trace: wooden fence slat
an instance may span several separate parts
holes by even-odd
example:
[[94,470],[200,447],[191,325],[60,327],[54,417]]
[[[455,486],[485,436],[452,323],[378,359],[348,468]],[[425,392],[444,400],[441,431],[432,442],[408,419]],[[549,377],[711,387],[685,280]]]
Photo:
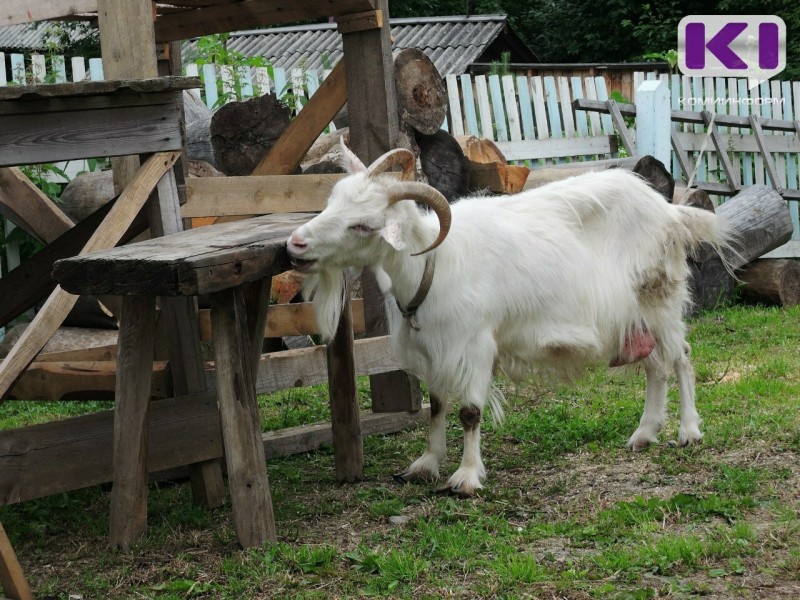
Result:
[[[600,135],[604,133],[601,121],[600,114],[594,111],[588,111],[590,130],[591,135]],[[592,100],[598,100],[595,84],[595,81],[593,77],[587,77],[583,79],[586,92],[586,98]]]
[[[772,107],[772,117],[778,119],[787,119],[784,113],[786,104],[783,97],[782,87],[780,81],[775,80],[770,82],[771,92],[771,96],[775,103]],[[772,157],[775,164],[777,176],[781,183],[780,188],[786,189],[787,173],[786,156],[782,153],[778,153]],[[771,132],[767,135],[779,136],[783,136],[787,134],[780,132]]]
[[[744,117],[748,117],[750,113],[749,105],[746,101],[748,97],[747,79],[737,79],[737,96],[740,101],[738,104],[738,116]],[[742,182],[744,186],[749,186],[753,184],[754,178],[754,156],[750,153],[744,153],[741,158],[742,166]]]
[[[587,115],[586,111],[579,110],[575,110],[575,121],[577,133],[579,137],[584,137],[589,135],[587,120]],[[580,99],[584,97],[582,89],[582,81],[580,77],[572,77],[570,78],[572,97],[575,99]]]
[[555,78],[551,76],[547,76],[543,78],[545,91],[545,98],[548,120],[550,124],[550,129],[551,137],[558,138],[563,137],[562,125],[555,82]]
[[35,84],[40,84],[45,82],[46,74],[46,59],[44,55],[38,54],[31,54],[31,82]]
[[[701,77],[691,77],[691,82],[690,97],[693,97],[696,101],[700,101],[704,98],[703,91],[703,82]],[[707,171],[708,157],[708,152],[706,152],[699,161],[695,178],[696,181],[703,182],[708,181]],[[702,103],[698,106],[697,104],[690,105],[689,109],[698,112],[702,111],[704,107]],[[705,129],[703,125],[694,125],[695,132],[703,132]],[[694,157],[695,162],[698,157]]]
[[316,71],[312,70],[308,70],[305,74],[305,82],[309,97],[315,93],[319,87],[320,81],[319,75]]
[[86,79],[86,75],[85,62],[83,57],[71,57],[72,79],[73,82],[77,82],[82,81]]
[[273,71],[274,82],[275,86],[275,94],[278,98],[282,98],[288,91],[287,84],[286,71],[282,68],[275,68]]
[[463,117],[461,109],[461,105],[458,82],[456,74],[448,74],[445,79],[447,89],[450,114],[450,131],[453,135],[458,136],[464,135]]
[[253,83],[255,90],[258,95],[265,95],[271,93],[269,72],[266,67],[255,67],[253,74]]
[[12,53],[10,56],[11,72],[11,81],[18,85],[26,85],[26,71],[24,55],[16,53]]
[[250,68],[246,67],[238,67],[237,72],[239,78],[241,95],[242,98],[250,98],[254,96],[251,72]]
[[575,137],[575,127],[569,88],[569,84],[567,78],[562,76],[557,79],[558,94],[561,107],[561,114],[565,133],[567,138]]
[[[800,82],[792,82],[792,115],[796,128],[793,139],[796,144],[800,144],[800,110]],[[794,225],[793,240],[800,240],[800,202],[790,202],[789,205],[791,215]],[[796,153],[793,158],[791,163],[794,168],[794,177],[791,177],[788,187],[791,189],[800,189],[800,153]]]
[[[765,184],[765,168],[763,156],[761,153],[754,153],[754,175],[753,180],[755,184]],[[758,106],[761,97],[759,85],[749,89],[749,96],[751,100],[752,109],[749,116],[754,115],[760,116],[760,110]]]
[[303,85],[304,78],[302,69],[298,68],[295,68],[291,70],[290,76],[292,92],[295,98],[295,109],[298,113],[303,107],[302,98],[305,98],[305,91]]
[[[706,152],[705,159],[705,163],[707,167],[707,181],[723,182],[722,172],[719,163],[719,158],[713,149],[711,145],[709,145]],[[712,111],[716,113],[720,112],[718,107],[714,102],[715,95],[713,78],[705,77],[702,80],[703,97],[708,103],[702,105],[702,110]]]
[[[672,74],[670,80],[671,110],[680,110],[680,76],[676,74]],[[688,178],[688,174],[683,174],[681,166],[681,161],[685,161],[685,156],[678,156],[679,149],[676,149],[673,143],[673,148],[671,164],[671,172],[674,178],[677,179],[684,177]],[[681,127],[679,123],[672,122],[671,127],[672,128],[671,135],[674,138],[677,133],[681,131]]]
[[516,85],[519,101],[520,113],[522,124],[522,132],[524,140],[530,140],[535,139],[535,128],[533,118],[532,103],[528,78],[524,76],[520,75],[516,77]]
[[645,80],[645,74],[640,71],[634,71],[633,76],[632,92],[630,98],[631,103],[636,103],[638,89],[643,81]]
[[516,93],[514,83],[514,78],[510,75],[506,75],[501,78],[507,119],[509,128],[509,133],[511,141],[521,141],[522,137]]
[[536,135],[537,139],[544,139],[550,137],[545,102],[545,97],[543,81],[539,75],[530,79],[533,97],[534,113],[536,125]]
[[61,55],[53,55],[51,58],[51,69],[53,76],[54,83],[67,83],[65,56]]
[[466,74],[460,76],[462,96],[463,94],[464,109],[467,126],[467,134],[477,136],[480,135],[473,91],[470,75]]
[[88,62],[89,62],[89,69],[90,79],[93,81],[102,81],[104,78],[103,64],[101,58],[90,58]]
[[[601,101],[605,101],[609,99],[605,78],[600,76],[594,78],[597,95],[597,99]],[[609,135],[614,133],[614,127],[610,114],[604,113],[601,116],[601,121],[604,133]]]
[[222,82],[222,92],[225,103],[230,99],[235,97],[235,87],[234,83],[235,79],[234,74],[234,67],[229,65],[219,65],[219,77]]
[[5,86],[7,83],[7,74],[6,70],[5,53],[0,51],[0,86]]
[[206,106],[212,109],[215,108],[219,100],[219,97],[217,87],[217,78],[216,69],[213,64],[204,64],[202,68],[205,97]]
[[507,126],[504,111],[499,75],[490,75],[488,78],[490,93],[490,97],[496,132],[496,141],[508,141],[509,139]]

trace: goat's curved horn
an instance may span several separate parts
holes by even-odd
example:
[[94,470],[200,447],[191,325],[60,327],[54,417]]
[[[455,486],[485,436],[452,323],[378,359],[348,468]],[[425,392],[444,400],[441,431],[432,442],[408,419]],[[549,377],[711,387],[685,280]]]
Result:
[[416,158],[412,152],[403,148],[398,148],[390,151],[384,154],[374,161],[370,166],[367,173],[369,178],[385,172],[397,165],[402,167],[401,181],[413,181]]
[[444,241],[450,229],[452,217],[449,204],[446,199],[438,190],[426,184],[418,182],[404,182],[391,187],[389,193],[389,205],[405,200],[412,200],[420,202],[431,208],[437,215],[439,222],[439,234],[436,240],[427,248],[412,255],[415,256],[426,253],[434,249]]

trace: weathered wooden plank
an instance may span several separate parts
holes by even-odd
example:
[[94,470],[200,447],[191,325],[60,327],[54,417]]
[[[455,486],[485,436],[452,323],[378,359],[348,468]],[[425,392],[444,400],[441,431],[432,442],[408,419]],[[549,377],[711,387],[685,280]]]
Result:
[[0,15],[0,26],[6,26],[43,20],[56,19],[83,13],[89,13],[97,11],[97,0],[43,0],[33,3],[28,0],[5,0]]
[[575,126],[570,96],[569,83],[566,77],[561,76],[557,78],[559,101],[564,128],[565,133],[567,138],[575,136]]
[[223,4],[216,6],[200,7],[196,9],[160,15],[155,24],[156,42],[166,42],[191,38],[216,33],[250,29],[291,22],[312,20],[325,16],[339,16],[375,10],[376,5],[369,0],[339,0],[335,3],[325,0],[310,0],[290,4],[277,0],[245,0],[237,4],[237,10],[233,10]]
[[360,13],[352,14],[341,16],[336,19],[337,27],[337,31],[341,34],[351,33],[361,31],[372,29],[380,29],[383,25],[383,12],[379,10],[373,10]]
[[[587,114],[583,111],[575,111],[575,119],[576,129],[579,137],[585,137],[590,135],[587,124]],[[570,81],[572,97],[576,99],[584,96],[582,88],[582,81],[580,77],[571,77]],[[570,111],[573,109],[570,103]]]
[[521,160],[535,158],[554,158],[558,157],[603,154],[615,152],[617,148],[617,142],[610,136],[592,136],[588,137],[558,138],[551,138],[536,140],[525,140],[517,142],[496,142],[496,144],[508,161]]
[[343,174],[329,175],[285,175],[237,177],[214,177],[190,178],[186,180],[187,201],[181,208],[181,215],[185,218],[193,218],[209,216],[222,216],[264,214],[283,212],[319,212],[324,209],[334,184],[342,178]]
[[504,75],[501,79],[503,92],[506,116],[508,121],[510,141],[520,141],[522,137],[518,107],[513,75]]
[[0,587],[4,593],[15,600],[34,600],[34,598],[13,548],[5,531],[5,530],[0,522]]
[[[0,432],[0,504],[6,505],[112,481],[113,411],[105,411],[90,415]],[[164,470],[195,462],[222,457],[222,441],[215,394],[153,402],[149,413],[149,452],[147,458],[149,472]]]
[[445,78],[448,96],[448,101],[450,112],[450,132],[457,136],[464,135],[464,120],[461,107],[461,100],[459,92],[458,78],[456,74],[448,74]]
[[774,189],[778,191],[778,193],[782,193],[784,188],[781,181],[778,176],[776,168],[771,154],[765,143],[764,134],[760,124],[760,117],[751,114],[750,119],[751,127],[753,131],[760,150],[764,166]]
[[72,221],[17,168],[0,168],[0,214],[14,222],[18,226],[37,239],[45,243],[49,244],[73,226]]
[[7,166],[82,158],[105,157],[182,149],[181,119],[182,103],[178,94],[171,105],[130,106],[102,111],[90,110],[70,112],[67,120],[62,112],[51,112],[39,114],[0,116],[0,165]]
[[[295,303],[293,304],[277,304],[271,306],[267,317],[264,337],[280,337],[300,335],[311,335],[319,333],[315,321],[313,303]],[[363,299],[352,299],[351,304],[353,327],[354,333],[363,333],[365,329],[363,307]]]
[[532,102],[530,94],[529,82],[527,76],[519,75],[516,79],[516,84],[519,101],[522,124],[522,132],[525,140],[535,139],[535,130],[533,118]]
[[[599,115],[594,111],[587,111],[591,128],[591,133],[594,135],[599,135],[602,133],[607,133],[603,129]],[[584,84],[586,92],[586,99],[597,101],[597,94],[595,86],[595,82],[593,77],[586,77],[584,80]],[[575,103],[577,107],[581,105],[577,101],[582,99],[576,97]]]
[[496,139],[493,126],[491,110],[487,85],[486,81],[486,77],[482,75],[475,76],[476,91],[482,136],[488,139],[492,140]]
[[545,101],[547,109],[547,115],[549,120],[551,137],[556,138],[563,137],[562,122],[559,109],[557,90],[556,92],[555,78],[551,76],[547,76],[543,78],[544,83]]
[[153,345],[156,306],[154,296],[126,296],[123,301],[118,347],[118,365],[116,384],[117,395],[114,416],[113,468],[114,484],[112,490],[109,529],[109,544],[126,550],[147,530],[147,462],[149,431],[150,387],[153,358]]
[[251,345],[249,340],[246,310],[241,287],[212,293],[212,323],[217,374],[217,390],[232,505],[233,519],[238,541],[244,547],[259,547],[267,541],[276,541],[276,532],[264,450],[260,427],[260,418],[255,389],[254,374],[251,364]]
[[[306,348],[262,355],[257,377],[256,388],[258,393],[271,393],[278,390],[327,383],[326,346],[316,346],[311,348]],[[354,344],[354,356],[356,373],[360,376],[365,375],[377,375],[390,372],[402,368],[389,347],[387,336],[356,340]]]
[[[56,361],[52,360],[33,362],[8,392],[8,399],[57,401],[62,400],[112,400],[115,396],[115,384],[117,373],[117,362],[113,360]],[[168,363],[163,361],[152,363],[148,397],[152,399],[162,399],[174,396]]]
[[461,89],[464,105],[464,109],[468,134],[478,136],[479,134],[479,129],[471,78],[469,74],[462,74],[460,77],[461,85]]
[[245,223],[227,223],[178,233],[162,238],[153,239],[108,251],[94,253],[91,257],[77,257],[56,262],[52,276],[69,290],[84,294],[91,293],[119,295],[132,294],[181,295],[196,295],[217,291],[266,277],[290,269],[290,264],[285,245],[286,240],[294,229],[309,219],[307,214],[256,217]]
[[[131,183],[124,191],[109,212],[107,217],[94,233],[80,252],[84,254],[104,248],[113,247],[128,228],[131,222],[139,211],[158,181],[174,164],[179,156],[177,152],[154,154],[140,169]],[[2,398],[20,374],[31,362],[61,323],[74,305],[76,298],[60,288],[56,288],[23,335],[0,365],[0,398]]]

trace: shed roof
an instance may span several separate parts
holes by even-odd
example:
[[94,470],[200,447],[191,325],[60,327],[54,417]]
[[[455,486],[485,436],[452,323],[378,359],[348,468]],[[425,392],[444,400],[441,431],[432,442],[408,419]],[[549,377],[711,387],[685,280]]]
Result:
[[[505,15],[475,15],[415,18],[391,18],[391,31],[394,51],[414,47],[424,51],[442,75],[464,73],[472,63],[479,61],[488,62],[498,59],[502,50],[511,50],[513,62],[534,62],[535,57],[509,26]],[[324,23],[233,32],[228,43],[229,48],[248,56],[265,56],[274,66],[289,69],[300,67],[315,69],[333,66],[342,56],[342,42],[335,23]],[[9,49],[29,51],[43,50],[47,36],[43,27],[33,29],[28,24],[0,28],[0,51]],[[197,45],[195,39],[184,46],[184,59],[189,58]]]
[[[392,18],[390,22],[394,51],[409,48],[419,48],[430,58],[442,75],[464,73],[470,64],[485,56],[487,49],[497,41],[514,55],[528,55],[534,60],[533,54],[510,29],[505,15],[462,16],[414,18]],[[274,66],[289,69],[299,67],[314,69],[333,66],[342,56],[342,42],[334,23],[273,28],[232,33],[227,47],[248,56],[257,55],[265,56]],[[190,42],[183,51],[186,57],[194,48],[194,42]],[[496,58],[490,55],[489,60]]]

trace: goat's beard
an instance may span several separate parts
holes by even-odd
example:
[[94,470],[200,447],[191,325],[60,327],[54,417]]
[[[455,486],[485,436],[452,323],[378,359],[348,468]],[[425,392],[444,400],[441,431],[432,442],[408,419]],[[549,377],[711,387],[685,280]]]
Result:
[[344,296],[346,289],[344,272],[338,269],[323,269],[316,273],[308,275],[304,280],[302,292],[305,300],[313,299],[316,323],[324,342],[333,339],[338,326],[344,303]]

